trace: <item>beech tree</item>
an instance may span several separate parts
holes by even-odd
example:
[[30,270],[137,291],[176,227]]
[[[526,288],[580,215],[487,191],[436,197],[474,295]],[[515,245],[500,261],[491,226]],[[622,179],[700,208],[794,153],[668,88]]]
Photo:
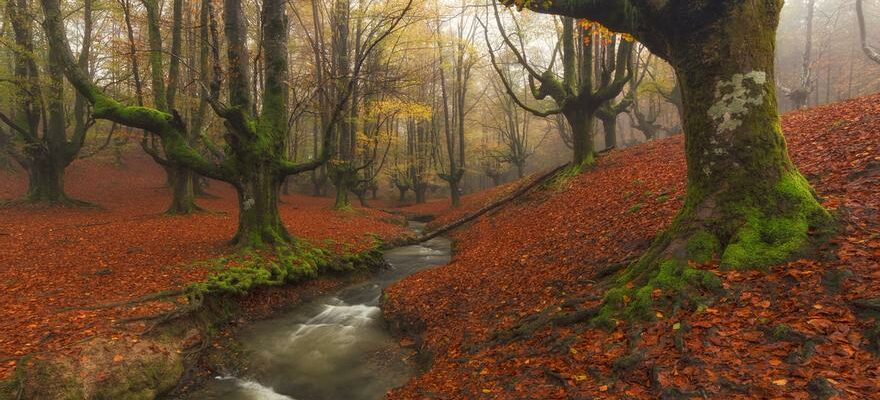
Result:
[[478,57],[473,48],[473,43],[476,32],[476,22],[467,16],[462,16],[455,27],[453,36],[446,41],[442,36],[442,23],[436,22],[438,71],[440,80],[439,84],[444,138],[446,163],[439,163],[440,169],[439,177],[448,183],[452,207],[459,207],[462,193],[461,182],[465,172],[466,159],[465,120],[470,109],[467,104],[473,69]]
[[795,109],[800,109],[806,107],[810,95],[813,91],[816,80],[813,76],[815,60],[813,58],[813,25],[816,6],[816,0],[808,0],[806,4],[807,10],[805,33],[804,37],[805,39],[804,49],[798,85],[793,88],[782,87],[783,92],[791,101]]
[[[686,261],[705,262],[717,256],[723,266],[733,268],[760,268],[784,262],[810,246],[810,231],[827,225],[831,218],[820,204],[810,185],[791,162],[780,126],[774,82],[775,35],[782,0],[731,0],[704,2],[677,0],[662,1],[624,0],[555,0],[548,3],[507,3],[539,12],[596,20],[614,31],[631,34],[653,53],[671,64],[681,85],[686,140],[687,174],[687,194],[684,207],[670,227],[656,238],[654,244],[638,262],[628,267],[618,278],[619,288],[609,293],[606,304],[608,310],[625,307],[649,318],[653,289],[672,292],[699,285],[712,286],[715,279],[710,274],[690,269]],[[620,299],[627,295],[636,300],[628,303]]]
[[[183,20],[183,0],[172,0],[172,15],[170,56],[167,65],[167,84],[165,76],[165,53],[160,21],[160,4],[155,0],[142,0],[146,15],[149,49],[149,66],[153,108],[168,113],[175,111],[179,88],[180,74]],[[172,190],[172,199],[167,214],[188,214],[200,209],[195,203],[194,178],[193,173],[183,164],[169,157],[163,157],[154,142],[149,142],[146,133],[141,147],[158,163],[164,166],[168,175],[168,182]],[[199,70],[203,78],[207,78],[209,73],[209,38],[207,26],[207,13],[211,7],[203,5],[200,12],[200,50]],[[195,146],[200,133],[207,100],[202,98],[199,113],[187,126],[184,138],[189,146]],[[127,5],[123,11],[129,13]]]
[[[262,2],[260,24],[262,63],[261,74],[262,86],[257,93],[250,72],[246,22],[243,13],[241,0],[225,0],[223,13],[226,44],[226,102],[219,98],[222,74],[215,73],[206,96],[212,109],[225,122],[225,143],[227,156],[217,163],[206,158],[190,145],[184,121],[175,109],[163,110],[152,107],[126,105],[111,97],[91,82],[74,60],[67,41],[59,0],[41,0],[45,18],[44,26],[51,52],[56,55],[68,79],[93,107],[93,116],[144,130],[160,138],[164,153],[170,159],[204,176],[230,183],[236,189],[239,208],[238,229],[233,242],[243,246],[290,243],[291,238],[281,221],[278,210],[279,188],[285,177],[312,170],[320,166],[330,157],[329,134],[324,135],[325,144],[321,156],[308,162],[294,163],[286,158],[285,142],[288,130],[288,104],[289,92],[287,3],[280,0],[266,0]],[[396,16],[385,19],[384,31],[368,44],[370,49],[396,28],[409,8],[407,3]],[[215,38],[219,36],[213,10],[209,11],[211,36]],[[344,109],[346,95],[336,103],[332,119],[336,119]],[[212,58],[215,69],[220,68],[219,45],[212,48]],[[256,94],[262,95],[260,107],[255,107]],[[360,67],[362,59],[355,63],[355,69]]]
[[[532,107],[518,97],[498,66],[490,43],[489,50],[492,63],[512,99],[521,107],[537,116],[543,117],[561,113],[569,124],[573,151],[573,161],[575,165],[589,165],[593,163],[595,152],[593,141],[595,118],[599,109],[618,96],[632,75],[627,67],[633,44],[614,35],[612,43],[605,48],[606,52],[600,52],[601,46],[593,45],[598,36],[598,26],[585,23],[575,28],[575,18],[563,17],[561,38],[562,80],[558,80],[552,61],[546,71],[540,72],[529,62],[524,50],[514,45],[504,28],[498,10],[493,1],[495,19],[505,45],[515,56],[518,62],[528,73],[532,97],[541,101],[549,96],[558,108],[546,111]],[[489,41],[487,32],[486,37],[487,45]]]
[[[0,150],[5,151],[28,173],[28,190],[24,200],[28,202],[63,204],[85,204],[68,198],[64,189],[64,171],[69,164],[76,159],[85,141],[87,132],[94,123],[92,118],[87,117],[83,98],[77,96],[73,105],[74,125],[72,134],[68,137],[67,130],[63,67],[57,56],[52,52],[46,53],[35,48],[34,14],[29,0],[9,0],[5,11],[12,28],[14,41],[13,56],[13,77],[8,81],[14,83],[15,113],[9,116],[0,112],[0,119],[9,129],[0,129],[0,142],[9,143]],[[82,70],[85,77],[88,70],[92,37],[92,0],[86,0],[83,9],[84,16],[82,46],[77,61],[69,54],[70,62]],[[37,61],[44,56],[45,67],[46,76],[42,76],[41,69]]]
[[[493,107],[488,116],[490,120],[484,127],[497,134],[497,141],[500,145],[501,149],[488,148],[482,164],[485,174],[493,180],[494,186],[498,186],[503,175],[502,165],[508,164],[514,167],[518,178],[525,177],[526,164],[547,137],[547,131],[534,143],[532,133],[533,127],[532,114],[518,106],[507,93],[503,85],[494,80],[491,85],[495,94],[490,100]],[[505,74],[507,82],[513,82],[510,71],[506,69]],[[524,85],[517,86],[521,91],[528,90]]]
[[[632,60],[633,79],[629,83],[630,88],[629,93],[633,100],[629,115],[633,128],[642,132],[646,141],[657,139],[666,129],[656,121],[660,114],[660,101],[653,99],[660,96],[657,92],[661,90],[656,82],[652,85],[653,96],[643,100],[641,86],[644,79],[648,74],[652,67],[653,55],[649,53],[643,60],[642,53],[644,47],[639,44]],[[647,102],[647,109],[645,109],[643,103]]]

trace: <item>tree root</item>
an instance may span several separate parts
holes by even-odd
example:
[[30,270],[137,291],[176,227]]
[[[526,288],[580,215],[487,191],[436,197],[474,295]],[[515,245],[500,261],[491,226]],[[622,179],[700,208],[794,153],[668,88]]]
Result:
[[867,342],[863,345],[868,351],[877,356],[880,356],[880,298],[873,298],[871,299],[859,299],[849,302],[857,315],[863,318],[873,318],[873,323],[862,333]]
[[131,300],[107,303],[90,306],[80,307],[67,307],[56,310],[58,312],[65,312],[75,310],[98,310],[102,309],[124,307],[136,305],[178,296],[185,294],[185,290],[168,290],[149,294]]
[[556,327],[569,326],[584,322],[588,322],[599,313],[600,307],[584,309],[579,309],[572,311],[557,313],[550,311],[556,306],[546,308],[540,313],[531,315],[525,318],[516,326],[508,330],[495,331],[489,340],[476,348],[478,350],[489,347],[506,344],[518,340],[531,338],[538,331],[547,327]]

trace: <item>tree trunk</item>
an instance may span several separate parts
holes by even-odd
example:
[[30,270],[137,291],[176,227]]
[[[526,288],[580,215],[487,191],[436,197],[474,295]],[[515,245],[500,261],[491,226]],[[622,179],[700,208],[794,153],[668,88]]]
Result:
[[334,206],[334,210],[344,210],[350,208],[351,204],[348,195],[348,190],[345,186],[340,184],[336,184],[336,192]]
[[331,172],[331,181],[332,181],[336,191],[334,209],[339,210],[345,210],[351,208],[351,202],[349,198],[349,193],[352,189],[354,183],[357,178],[354,171],[349,162],[342,162],[340,165],[330,166]]
[[451,202],[452,207],[459,207],[461,202],[461,194],[459,191],[459,180],[454,178],[453,178],[448,181],[450,190],[450,194]]
[[403,188],[398,188],[399,192],[399,202],[401,203],[405,202],[406,198],[406,194],[408,190],[409,189]]
[[278,196],[281,183],[281,179],[272,173],[270,168],[263,166],[244,172],[235,186],[238,195],[239,211],[239,221],[238,230],[233,240],[236,245],[246,247],[261,247],[267,245],[281,244],[290,242],[291,238],[284,227],[280,217],[278,206]]
[[63,203],[69,202],[64,190],[64,166],[58,164],[50,155],[45,155],[40,157],[33,157],[27,170],[29,179],[26,199],[28,202]]
[[416,202],[418,204],[422,204],[426,202],[426,192],[427,188],[425,184],[421,184],[421,185],[416,186],[413,190],[415,194]]
[[603,123],[604,137],[605,149],[613,148],[617,146],[617,120],[616,115],[614,117],[601,119]]
[[170,186],[172,190],[172,201],[166,213],[172,215],[185,215],[201,210],[195,203],[194,174],[186,168],[180,167],[168,167],[169,174],[168,177]]
[[323,197],[325,194],[326,180],[326,176],[324,171],[323,173],[324,167],[313,170],[311,175],[311,179],[313,186],[313,195],[317,197]]
[[830,216],[819,204],[810,186],[790,161],[780,126],[774,82],[774,42],[780,4],[772,1],[760,2],[745,1],[733,7],[715,23],[672,44],[670,57],[682,85],[688,176],[687,196],[684,207],[670,229],[660,237],[645,258],[703,261],[720,256],[722,265],[735,268],[762,268],[786,261],[809,244],[808,232],[829,222]]
[[586,108],[576,108],[572,110],[564,112],[564,115],[571,129],[573,149],[574,151],[573,161],[574,165],[588,165],[592,164],[594,160],[593,131],[593,123],[594,113]]
[[360,205],[365,208],[370,208],[370,207],[367,201],[367,195],[366,190],[363,191],[359,190],[354,192],[358,200]]

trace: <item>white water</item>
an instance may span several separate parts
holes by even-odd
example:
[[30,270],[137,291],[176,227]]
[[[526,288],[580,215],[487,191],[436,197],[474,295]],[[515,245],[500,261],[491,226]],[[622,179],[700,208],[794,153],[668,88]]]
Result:
[[234,383],[239,389],[240,395],[249,400],[296,400],[294,398],[277,393],[271,388],[262,385],[255,381],[243,380],[232,377],[217,377],[214,379],[221,381],[229,381]]
[[387,391],[404,383],[415,374],[412,351],[400,348],[396,340],[387,333],[379,304],[383,289],[390,284],[422,269],[447,263],[450,255],[449,241],[442,239],[435,239],[422,245],[402,247],[386,252],[385,257],[391,266],[368,281],[345,289],[333,295],[317,299],[275,319],[260,322],[244,329],[239,336],[248,356],[247,362],[251,367],[246,371],[238,371],[210,382],[202,389],[186,396],[193,399],[258,400],[294,399],[299,400],[381,400]]

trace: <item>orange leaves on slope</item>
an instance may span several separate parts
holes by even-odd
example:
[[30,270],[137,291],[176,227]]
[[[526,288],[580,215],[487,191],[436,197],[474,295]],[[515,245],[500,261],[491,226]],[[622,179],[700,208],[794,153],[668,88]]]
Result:
[[[491,399],[554,399],[598,396],[604,398],[658,398],[657,386],[723,398],[809,398],[808,385],[821,377],[842,395],[857,398],[880,398],[880,360],[866,351],[862,334],[868,322],[857,318],[847,304],[850,300],[880,297],[880,157],[880,94],[784,116],[783,125],[792,158],[823,199],[825,206],[839,214],[842,233],[813,260],[798,260],[765,272],[720,272],[712,265],[704,266],[719,275],[729,294],[701,312],[671,314],[647,326],[633,343],[621,327],[611,332],[565,328],[544,329],[528,339],[498,346],[479,347],[497,330],[509,328],[531,314],[567,307],[566,301],[577,298],[584,309],[601,302],[602,289],[591,280],[598,267],[639,255],[671,220],[681,205],[685,175],[682,137],[675,137],[612,153],[600,160],[596,169],[582,175],[566,191],[542,195],[510,205],[455,234],[457,255],[450,265],[423,272],[390,287],[386,314],[423,327],[424,344],[435,356],[431,370],[390,394],[393,399],[422,399],[426,393],[449,399],[477,398],[482,388],[492,388]],[[631,345],[644,356],[633,371],[615,374],[614,363],[627,354]],[[837,292],[823,282],[831,271],[851,271]]]

